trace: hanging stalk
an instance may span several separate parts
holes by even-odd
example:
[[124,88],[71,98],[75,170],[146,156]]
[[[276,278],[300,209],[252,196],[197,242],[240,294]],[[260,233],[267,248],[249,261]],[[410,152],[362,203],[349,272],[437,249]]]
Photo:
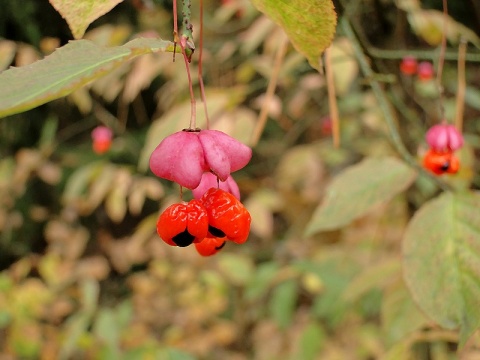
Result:
[[178,19],[178,13],[177,0],[173,0],[174,33],[174,37],[175,47],[178,42],[181,49],[185,64],[189,86],[190,97],[191,101],[191,115],[189,125],[190,130],[196,130],[196,103],[190,69],[191,58],[195,49],[193,41],[193,26],[191,20],[191,0],[182,0],[182,24],[180,37],[179,38]]
[[456,110],[455,119],[455,125],[458,131],[462,133],[463,124],[464,104],[466,87],[465,68],[465,58],[467,46],[467,42],[463,39],[460,40],[458,55],[458,62],[457,67],[458,71],[457,82]]
[[199,43],[198,66],[198,81],[199,79],[200,92],[204,110],[206,121],[206,128],[209,129],[209,119],[206,98],[204,84],[202,75],[203,71],[202,65],[203,65],[202,57],[203,53],[203,9],[204,11],[203,4],[203,0],[200,0],[200,18],[199,39]]

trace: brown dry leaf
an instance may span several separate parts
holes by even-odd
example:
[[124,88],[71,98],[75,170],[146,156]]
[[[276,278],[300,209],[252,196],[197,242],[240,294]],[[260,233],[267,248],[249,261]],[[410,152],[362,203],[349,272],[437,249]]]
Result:
[[74,262],[70,261],[63,261],[58,254],[53,253],[49,253],[42,257],[40,261],[38,266],[38,270],[41,276],[49,286],[59,286],[63,284],[67,283],[71,281],[73,276]]
[[127,76],[123,93],[121,98],[127,103],[131,103],[138,95],[141,91],[149,86],[154,78],[158,75],[162,67],[161,57],[155,54],[147,54],[137,59],[134,63],[132,69]]
[[[282,113],[283,102],[278,95],[274,95],[268,105],[268,115],[274,119],[278,119]],[[255,98],[253,102],[253,107],[257,109],[261,109],[264,105],[266,94],[262,94]]]
[[56,48],[60,47],[60,39],[56,37],[50,37],[46,36],[48,37],[43,37],[40,41],[39,47],[43,54],[49,54],[53,52]]
[[112,185],[116,179],[117,173],[117,169],[114,165],[110,164],[105,164],[95,171],[92,175],[92,182],[90,186],[88,194],[88,198],[86,201],[89,211],[93,211],[95,209],[106,199],[107,195],[112,189]]
[[250,195],[244,204],[252,216],[251,231],[261,238],[268,238],[272,237],[274,224],[273,213],[279,210],[283,207],[283,200],[279,194],[271,190],[264,188],[257,191]]
[[100,256],[93,256],[81,260],[76,264],[75,273],[76,277],[80,279],[90,278],[98,280],[103,280],[107,278],[110,272],[110,268],[108,262],[104,257]]
[[2,71],[8,67],[12,62],[15,56],[17,46],[14,41],[4,40],[0,40],[0,71]]
[[300,195],[301,199],[310,203],[319,201],[321,193],[321,187],[324,177],[324,166],[319,153],[318,147],[314,145],[300,145],[290,149],[282,158],[276,170],[275,178],[278,188],[288,193]]
[[93,100],[89,92],[88,87],[85,86],[78,89],[67,96],[68,100],[74,104],[79,110],[83,114],[87,114],[91,112],[93,108]]
[[67,22],[75,39],[80,39],[84,34],[88,26],[95,20],[108,12],[123,0],[85,0],[81,1],[73,0],[48,0],[52,5],[61,15]]
[[248,145],[251,140],[253,131],[254,130],[257,118],[257,113],[246,107],[236,107],[231,111],[225,112],[211,122],[211,128],[225,132],[244,144]]
[[61,179],[62,173],[62,169],[56,164],[52,162],[45,162],[38,168],[37,173],[41,180],[50,185],[54,185],[58,184]]
[[350,88],[352,83],[358,77],[359,68],[354,56],[351,42],[346,37],[342,37],[337,39],[332,43],[330,51],[331,51],[332,65],[334,78],[335,88],[337,96],[342,96],[346,94]]
[[132,182],[132,176],[130,172],[125,169],[121,168],[116,171],[115,179],[111,186],[111,190],[107,196],[105,200],[105,210],[107,214],[111,220],[117,223],[121,222],[124,218],[127,212],[127,197],[130,186]]
[[15,60],[15,65],[18,67],[29,65],[35,62],[40,59],[40,56],[37,51],[34,47],[30,45],[23,44],[19,46],[18,47],[17,52]]
[[89,31],[85,34],[84,38],[92,41],[98,45],[107,46],[118,46],[124,44],[132,33],[132,28],[128,25],[124,24],[116,25],[106,24],[95,28]]
[[48,222],[44,230],[46,239],[49,244],[48,251],[62,256],[67,259],[73,260],[79,258],[83,253],[89,238],[89,231],[83,227],[74,227],[67,223],[60,220],[53,220]]

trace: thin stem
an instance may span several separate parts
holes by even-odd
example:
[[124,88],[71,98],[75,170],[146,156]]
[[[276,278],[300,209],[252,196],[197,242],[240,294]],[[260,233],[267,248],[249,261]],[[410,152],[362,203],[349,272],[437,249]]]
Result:
[[439,99],[440,115],[441,119],[445,119],[445,112],[443,102],[444,92],[444,88],[442,84],[443,67],[444,67],[446,48],[446,36],[448,29],[448,15],[447,0],[443,0],[443,27],[439,58],[438,62],[437,75],[437,85],[439,93]]
[[205,115],[206,119],[206,128],[209,129],[209,118],[206,99],[204,84],[203,79],[203,63],[202,59],[203,51],[203,11],[204,9],[203,4],[203,0],[200,0],[200,16],[199,39],[199,43],[198,66],[198,77],[200,89],[201,98],[203,105]]
[[465,57],[467,46],[467,42],[461,39],[459,46],[458,57],[458,61],[457,89],[456,104],[455,125],[458,131],[462,133],[463,124],[464,106],[465,92],[466,88],[465,69]]
[[189,86],[190,97],[191,101],[191,115],[190,119],[189,128],[193,130],[196,129],[196,103],[191,76],[189,63],[189,59],[186,54],[185,50],[181,44],[182,52],[182,54],[184,58]]
[[421,167],[408,151],[402,141],[395,123],[394,116],[386,95],[383,90],[378,81],[375,80],[374,73],[367,59],[349,22],[345,17],[340,20],[340,25],[344,33],[351,42],[354,52],[364,76],[370,80],[370,85],[384,117],[389,133],[391,141],[395,149],[403,159],[406,162],[411,166],[434,181],[438,186],[444,190],[449,190],[450,187],[442,181]]
[[[179,43],[184,60],[188,79],[190,96],[191,100],[191,115],[190,119],[189,128],[193,130],[196,129],[196,102],[194,93],[192,80],[190,70],[190,66],[191,56],[195,48],[193,44],[193,26],[191,22],[191,4],[190,0],[182,0],[182,19],[183,25]],[[187,47],[191,52],[188,56],[186,51]],[[174,0],[174,10],[176,10],[176,0]],[[178,28],[174,30],[178,32]],[[176,16],[174,13],[174,20]],[[174,21],[174,27],[175,25],[175,19]]]
[[325,63],[327,84],[328,94],[328,100],[330,112],[330,117],[332,124],[332,134],[334,147],[339,148],[340,144],[339,117],[338,106],[336,99],[336,95],[333,70],[331,58],[331,49],[330,47],[325,50]]
[[174,62],[175,62],[176,46],[177,46],[178,38],[178,17],[177,0],[173,0],[173,13],[174,29],[173,33],[174,39],[173,61]]
[[267,121],[268,115],[268,111],[274,95],[279,74],[288,45],[288,39],[285,35],[282,40],[278,47],[275,57],[273,68],[269,84],[268,84],[263,103],[257,122],[256,126],[253,132],[250,143],[251,146],[255,146],[258,142],[265,127]]

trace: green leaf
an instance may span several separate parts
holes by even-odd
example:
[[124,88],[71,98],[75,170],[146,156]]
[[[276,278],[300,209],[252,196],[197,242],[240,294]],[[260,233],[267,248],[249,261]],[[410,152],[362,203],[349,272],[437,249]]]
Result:
[[223,253],[218,260],[218,264],[219,268],[228,279],[235,285],[244,285],[250,280],[254,273],[254,266],[252,260],[248,257],[240,254],[228,253]]
[[321,231],[337,229],[347,224],[365,214],[375,206],[388,201],[408,187],[416,179],[416,172],[398,159],[386,157],[387,158],[368,158],[357,165],[351,166],[335,177],[327,189],[325,198],[321,205],[316,209],[304,233],[309,236]]
[[460,346],[464,345],[469,336],[480,327],[480,216],[480,194],[476,192],[466,192],[460,194],[446,193],[428,202],[418,210],[410,222],[404,235],[403,250],[404,255],[403,264],[406,283],[412,294],[415,301],[426,314],[442,326],[448,329],[460,328]]
[[344,300],[353,303],[359,300],[365,294],[374,289],[383,289],[387,284],[391,283],[392,278],[398,277],[401,271],[401,267],[400,260],[395,258],[390,258],[385,261],[380,262],[376,264],[372,264],[363,271],[358,274],[350,283],[343,293]]
[[276,321],[280,328],[285,329],[291,324],[294,312],[298,294],[297,293],[297,284],[295,280],[289,280],[284,282],[279,285],[273,290],[271,299],[269,304],[269,308],[272,318]]
[[108,12],[123,0],[48,0],[51,4],[67,22],[72,33],[75,39],[80,39],[84,34],[87,28],[92,22]]
[[249,281],[245,287],[245,297],[250,301],[254,301],[260,298],[268,292],[279,270],[279,265],[275,262],[269,262],[260,264],[256,270],[255,274],[251,277]]
[[403,281],[398,281],[386,291],[382,303],[381,314],[383,333],[386,336],[387,344],[393,345],[404,338],[411,333],[423,326],[428,324],[428,320],[425,315],[421,312],[413,301],[411,296]]
[[318,354],[325,342],[327,336],[325,330],[321,326],[314,322],[310,322],[304,329],[300,337],[299,352],[293,359],[312,360],[318,358]]
[[335,32],[337,19],[332,0],[250,0],[255,7],[270,18],[281,27],[283,28],[296,50],[305,55],[312,67],[318,70],[320,69],[320,57],[324,50],[329,46],[333,39]]
[[159,39],[138,38],[122,46],[106,48],[99,46],[88,40],[71,41],[66,45],[58,49],[50,55],[28,66],[7,69],[0,74],[0,118],[9,115],[28,110],[52,100],[65,96],[89,82],[102,76],[135,57],[143,54],[160,51],[173,51],[173,43]]
[[111,309],[104,308],[99,311],[97,315],[93,330],[97,338],[107,344],[110,350],[117,351],[120,349],[118,348],[119,342],[119,325],[115,317],[115,312]]

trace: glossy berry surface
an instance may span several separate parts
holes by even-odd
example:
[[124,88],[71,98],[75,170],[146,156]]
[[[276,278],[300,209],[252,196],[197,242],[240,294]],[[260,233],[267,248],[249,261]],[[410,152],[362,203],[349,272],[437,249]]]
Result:
[[207,237],[208,238],[204,238],[201,242],[197,243],[194,244],[195,247],[198,253],[203,256],[210,256],[214,255],[219,251],[225,246],[226,240],[225,238]]
[[430,171],[437,175],[441,175],[445,173],[454,174],[458,172],[460,165],[459,159],[452,152],[448,152],[440,153],[436,152],[431,148],[425,155],[423,161],[423,166]]
[[405,75],[410,75],[408,76],[414,75],[417,71],[417,61],[415,57],[411,56],[405,56],[400,64],[400,71]]
[[463,136],[456,128],[454,125],[444,124],[438,124],[433,126],[427,131],[426,136],[426,140],[431,149],[432,149],[436,152],[451,152],[460,149],[463,145],[464,141]]
[[168,245],[175,246],[184,247],[194,243],[202,241],[207,235],[208,231],[208,216],[206,210],[199,200],[192,200],[187,203],[179,203],[169,206],[160,216],[157,222],[157,233]]
[[215,188],[211,188],[204,194],[200,200],[207,211],[209,226],[208,225],[209,236],[214,237],[227,237],[227,239],[240,244],[245,242],[248,238],[251,221],[251,217],[248,211],[238,199],[233,195],[220,189]]

